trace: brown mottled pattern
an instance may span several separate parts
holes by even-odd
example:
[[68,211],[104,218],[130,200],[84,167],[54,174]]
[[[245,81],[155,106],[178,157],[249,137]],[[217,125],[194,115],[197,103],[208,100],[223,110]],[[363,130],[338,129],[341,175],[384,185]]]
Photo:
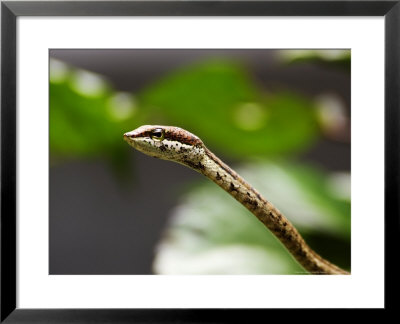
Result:
[[[287,218],[258,192],[234,171],[230,168],[205,147],[202,141],[196,136],[178,127],[164,126],[153,126],[145,125],[131,132],[125,134],[125,136],[133,139],[129,144],[146,154],[160,158],[177,162],[185,165],[203,174],[222,188],[231,195],[259,219],[282,243],[304,269],[313,274],[349,274],[349,273],[332,264],[320,256],[309,247],[296,229]],[[180,148],[176,150],[162,144],[158,146],[152,146],[152,150],[147,149],[133,143],[135,138],[151,137],[152,131],[158,128],[164,129],[164,138],[176,142],[175,146],[181,143],[194,146],[192,147]]]
[[206,156],[205,169],[201,170],[195,169],[205,175],[225,190],[243,205],[259,219],[281,242],[298,262],[309,272],[315,274],[350,274],[334,265],[321,257],[309,247],[296,229],[292,224],[280,211],[264,198],[249,184],[234,171],[213,154],[210,150],[206,149]]
[[146,125],[137,129],[131,133],[130,137],[134,138],[143,137],[151,137],[153,130],[159,128],[164,130],[164,138],[169,140],[178,141],[185,144],[192,145],[201,145],[202,141],[196,136],[187,131],[184,130],[178,127],[169,126]]
[[192,145],[198,145],[202,144],[202,141],[196,136],[180,128],[176,127],[171,127],[170,129],[166,128],[165,134],[165,138],[171,140],[178,141],[185,144]]

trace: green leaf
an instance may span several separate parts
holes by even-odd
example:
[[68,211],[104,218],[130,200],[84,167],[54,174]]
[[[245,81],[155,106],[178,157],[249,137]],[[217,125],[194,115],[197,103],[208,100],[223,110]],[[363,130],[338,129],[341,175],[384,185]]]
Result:
[[190,130],[201,137],[206,144],[225,154],[235,156],[276,154],[290,152],[303,148],[310,144],[318,133],[316,118],[314,108],[310,101],[298,95],[291,93],[285,92],[266,95],[258,88],[242,66],[233,62],[225,61],[212,61],[184,68],[166,77],[143,91],[139,97],[141,104],[152,114],[166,123],[170,123]]
[[52,161],[60,161],[73,158],[84,158],[103,157],[111,161],[116,171],[121,172],[126,171],[127,161],[129,150],[122,138],[122,134],[143,123],[143,115],[137,107],[132,94],[115,92],[102,77],[83,70],[77,69],[73,70],[61,62],[56,63],[52,61],[50,75],[50,112],[49,116],[50,128],[50,149]]

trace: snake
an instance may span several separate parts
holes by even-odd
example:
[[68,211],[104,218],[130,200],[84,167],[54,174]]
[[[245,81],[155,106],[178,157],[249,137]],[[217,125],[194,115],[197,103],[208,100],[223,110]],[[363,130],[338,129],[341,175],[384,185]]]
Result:
[[200,138],[186,130],[176,126],[144,125],[123,134],[124,140],[133,148],[149,156],[182,164],[204,175],[215,183],[228,193],[246,208],[273,233],[298,263],[310,274],[327,274],[336,275],[351,274],[323,258],[308,245],[295,227],[271,202],[266,199],[237,173],[208,149]]

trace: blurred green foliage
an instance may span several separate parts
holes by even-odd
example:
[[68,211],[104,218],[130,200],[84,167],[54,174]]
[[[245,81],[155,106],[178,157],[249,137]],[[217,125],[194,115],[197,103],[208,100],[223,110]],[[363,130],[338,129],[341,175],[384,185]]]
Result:
[[170,124],[188,129],[197,134],[201,134],[203,141],[226,155],[240,157],[244,155],[263,156],[299,150],[311,144],[318,134],[317,118],[312,101],[297,94],[287,92],[270,94],[263,93],[255,84],[243,67],[236,63],[223,61],[212,61],[179,70],[138,93],[134,96],[134,113],[118,118],[114,116],[119,107],[113,101],[115,94],[109,85],[97,76],[90,74],[90,78],[85,77],[96,86],[86,86],[91,92],[81,86],[82,74],[72,70],[62,78],[50,83],[50,149],[53,157],[74,157],[106,156],[115,161],[124,161],[126,148],[120,138],[123,133],[143,124]]
[[[74,68],[56,60],[50,61],[50,149],[52,165],[66,160],[99,157],[109,159],[117,173],[123,174],[128,171],[130,149],[122,139],[123,133],[144,124],[165,124],[183,127],[200,136],[207,146],[217,153],[243,163],[238,171],[256,188],[278,207],[298,228],[315,249],[331,260],[346,268],[350,269],[350,218],[349,175],[345,174],[340,182],[339,176],[327,174],[312,166],[304,166],[292,160],[293,153],[303,151],[321,137],[321,126],[317,109],[312,98],[307,98],[291,91],[268,93],[261,89],[241,64],[227,60],[213,60],[184,67],[162,78],[135,94],[116,92],[104,78],[89,72]],[[183,195],[183,203],[178,206],[157,252],[154,271],[163,273],[302,273],[301,269],[276,239],[257,219],[214,184],[205,181],[187,189]],[[308,62],[328,64],[333,67],[350,68],[350,51],[343,51],[328,55],[322,51],[283,51],[285,63]]]
[[317,64],[334,68],[338,68],[350,73],[351,69],[351,50],[311,50],[300,50],[282,51],[283,61],[289,64],[308,63]]
[[[242,67],[232,62],[213,61],[186,68],[162,80],[145,91],[141,98],[147,109],[154,111],[158,114],[164,114],[168,122],[177,122],[185,128],[191,130],[196,134],[202,134],[202,138],[205,143],[210,143],[220,151],[226,154],[237,156],[248,155],[269,155],[277,153],[288,152],[309,145],[310,141],[316,136],[317,126],[311,101],[292,93],[278,93],[267,95],[260,90]],[[275,136],[279,132],[279,139]]]
[[[146,109],[163,116],[168,123],[178,122],[180,126],[191,130],[196,134],[200,134],[205,143],[210,143],[220,151],[226,154],[237,156],[248,155],[269,155],[297,150],[309,144],[316,135],[317,131],[317,125],[313,106],[311,101],[293,93],[283,93],[265,94],[256,85],[248,74],[240,65],[233,62],[219,61],[212,61],[183,69],[165,78],[145,91],[140,98]],[[279,132],[279,139],[275,136]]]
[[[121,109],[115,99],[119,97],[104,80],[98,76],[85,72],[68,68],[61,77],[50,78],[50,144],[51,160],[53,164],[67,159],[82,158],[104,157],[111,161],[117,171],[124,170],[128,160],[128,154],[122,139],[123,130],[132,128],[133,114],[119,120],[116,112]],[[61,62],[54,68],[67,69]],[[135,122],[140,123],[140,116],[138,113],[135,117]],[[79,78],[89,79],[87,86]]]

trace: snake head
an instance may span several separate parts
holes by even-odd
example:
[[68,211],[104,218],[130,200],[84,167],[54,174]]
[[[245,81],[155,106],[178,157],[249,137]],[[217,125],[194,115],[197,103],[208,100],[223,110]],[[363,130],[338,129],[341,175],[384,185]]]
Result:
[[187,131],[181,128],[172,126],[145,125],[124,134],[124,140],[128,142],[128,144],[145,154],[158,158],[186,164],[196,163],[201,160],[204,154],[204,144],[198,137]]

